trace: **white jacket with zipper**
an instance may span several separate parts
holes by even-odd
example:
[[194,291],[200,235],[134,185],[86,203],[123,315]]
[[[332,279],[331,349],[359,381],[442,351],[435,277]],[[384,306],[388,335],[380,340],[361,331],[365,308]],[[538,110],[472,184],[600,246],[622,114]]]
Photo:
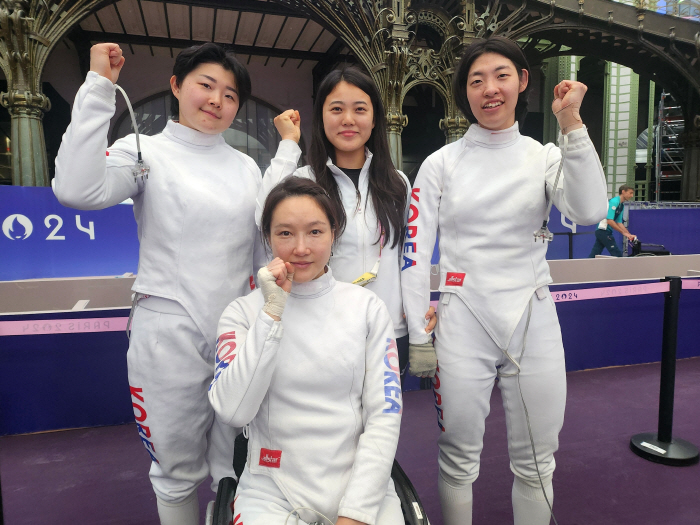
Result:
[[[373,155],[366,149],[366,159],[359,177],[359,187],[356,189],[351,179],[329,159],[327,163],[337,182],[347,220],[345,231],[333,249],[330,265],[338,281],[351,283],[363,274],[372,270],[379,256],[379,240],[381,232],[371,200],[368,196],[368,173]],[[389,310],[397,338],[405,336],[408,332],[402,301],[400,279],[401,239],[396,247],[385,246],[382,250],[380,266],[377,279],[365,287],[377,294],[384,302]],[[309,165],[296,169],[302,151],[294,140],[281,140],[277,152],[265,174],[257,200],[256,215],[256,222],[259,226],[265,200],[270,191],[287,177],[292,175],[316,180]],[[410,185],[404,174],[399,172],[406,186],[407,194],[405,217],[408,210],[410,194]],[[390,237],[386,233],[385,243]],[[357,190],[360,194],[358,203]]]

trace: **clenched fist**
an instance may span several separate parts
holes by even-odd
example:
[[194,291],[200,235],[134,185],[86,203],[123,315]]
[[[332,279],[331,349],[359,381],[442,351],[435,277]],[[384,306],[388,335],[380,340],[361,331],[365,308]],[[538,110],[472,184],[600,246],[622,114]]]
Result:
[[268,266],[260,269],[258,273],[258,283],[261,289],[265,303],[262,309],[276,321],[279,321],[284,310],[287,298],[292,287],[293,273],[294,268],[290,263],[282,261],[280,258],[275,258]]
[[122,51],[118,44],[110,43],[103,43],[92,46],[90,53],[90,70],[108,79],[116,84],[118,77],[126,59],[122,55]]
[[283,140],[288,139],[293,140],[298,143],[301,137],[300,124],[300,116],[298,111],[290,109],[285,111],[276,117],[275,117],[274,122],[275,126]]

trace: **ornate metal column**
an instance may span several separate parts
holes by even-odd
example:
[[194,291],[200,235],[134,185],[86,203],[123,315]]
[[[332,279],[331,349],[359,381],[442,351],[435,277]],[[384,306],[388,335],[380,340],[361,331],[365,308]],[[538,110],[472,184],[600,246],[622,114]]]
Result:
[[0,94],[0,104],[9,110],[11,117],[11,138],[13,177],[13,185],[38,186],[48,186],[47,171],[47,163],[42,122],[43,112],[50,110],[50,103],[47,97],[42,94],[37,77],[41,74],[35,70],[29,40],[31,34],[36,39],[37,35],[32,32],[32,20],[28,18],[29,2],[1,2],[0,7],[0,55],[8,83],[8,92]]
[[389,145],[394,166],[399,170],[403,169],[402,161],[403,157],[401,135],[402,131],[408,124],[408,119],[407,115],[399,113],[389,113],[387,116],[387,129]]
[[446,143],[448,144],[459,140],[464,134],[468,128],[469,124],[468,120],[463,116],[458,115],[457,117],[441,119],[439,125],[440,125],[440,129],[444,131],[446,138]]
[[50,100],[41,92],[41,76],[45,62],[54,45],[61,39],[70,28],[99,4],[101,0],[0,0],[0,65],[6,77],[8,91],[0,94],[0,102],[11,114],[11,146],[14,185],[35,186],[45,186],[49,185],[42,120],[44,112],[50,110]]

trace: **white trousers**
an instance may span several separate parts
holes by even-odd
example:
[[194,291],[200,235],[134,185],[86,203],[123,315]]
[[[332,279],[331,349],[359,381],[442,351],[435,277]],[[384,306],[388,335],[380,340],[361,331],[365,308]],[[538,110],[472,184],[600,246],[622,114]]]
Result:
[[[435,345],[439,368],[434,380],[434,391],[439,424],[442,430],[439,440],[439,467],[442,478],[455,488],[473,483],[478,477],[486,418],[490,410],[490,396],[497,374],[510,374],[518,371],[493,341],[464,303],[453,293],[447,304],[440,303]],[[540,299],[534,294],[531,301],[532,309],[523,357],[520,361],[520,384],[529,415],[540,474],[547,485],[555,468],[554,452],[558,449],[558,435],[563,424],[566,395],[565,363],[560,328],[554,302],[545,287]],[[531,486],[539,486],[525,415],[516,377],[500,377],[498,382],[505,410],[510,464],[513,473]],[[527,308],[513,335],[508,351],[517,361],[522,350],[528,314]]]
[[[233,521],[237,524],[254,525],[285,525],[285,521],[294,507],[289,503],[272,478],[265,475],[253,474],[246,468],[241,477],[240,483],[237,489],[234,507],[234,517],[239,517]],[[402,514],[400,501],[391,482],[390,487],[380,508],[375,525],[404,525],[405,521]],[[299,515],[309,521],[298,520],[298,525],[308,525],[314,523],[321,525],[331,525],[320,516],[307,511],[300,511]],[[297,525],[297,517],[293,515],[286,521],[287,525]],[[337,516],[325,515],[335,523]]]
[[235,477],[232,465],[234,442],[237,430],[222,423],[216,418],[208,400],[207,391],[214,374],[215,350],[206,341],[193,321],[178,303],[157,297],[140,299],[134,314],[127,360],[132,403],[139,435],[152,460],[149,476],[156,495],[166,503],[181,503],[211,474],[213,478],[212,491],[216,490],[220,478],[227,476]]

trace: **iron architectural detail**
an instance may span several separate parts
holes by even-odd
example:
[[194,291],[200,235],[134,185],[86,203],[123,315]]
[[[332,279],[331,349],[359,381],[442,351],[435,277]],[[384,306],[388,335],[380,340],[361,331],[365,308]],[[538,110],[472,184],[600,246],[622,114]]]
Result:
[[74,0],[30,0],[20,1],[0,0],[0,65],[7,80],[7,92],[0,93],[0,102],[11,114],[11,138],[13,177],[13,185],[44,186],[49,184],[42,121],[43,113],[51,108],[50,100],[41,91],[41,75],[46,61],[55,44],[61,39],[67,30],[101,2],[97,0],[78,1]]
[[[389,126],[389,139],[395,164],[401,169],[401,132],[408,122],[402,111],[403,101],[408,91],[418,84],[429,84],[439,93],[444,102],[446,113],[443,128],[449,140],[458,137],[466,129],[464,118],[454,106],[450,90],[455,63],[463,47],[470,37],[469,26],[465,18],[468,14],[467,0],[433,3],[429,1],[415,2],[408,0],[347,0],[343,1],[323,0],[274,0],[309,16],[341,38],[362,65],[369,71],[382,94]],[[439,35],[440,46],[437,50],[416,42],[421,26],[429,27],[433,33]]]
[[[637,0],[636,5],[596,0],[475,0],[478,16],[475,22],[476,36],[501,35],[519,42],[532,66],[540,64],[547,58],[565,55],[592,56],[627,66],[672,93],[683,109],[686,129],[699,130],[694,124],[700,112],[700,25],[696,22],[645,10],[646,0]],[[682,199],[698,201],[700,182],[700,144],[689,135],[685,145],[685,157],[692,160],[684,164]]]
[[[474,38],[495,34],[519,41],[532,65],[540,64],[546,58],[563,55],[594,56],[630,67],[674,94],[684,108],[687,130],[693,130],[694,117],[700,114],[700,34],[697,23],[644,10],[645,0],[630,5],[602,0],[271,0],[277,11],[298,14],[313,19],[340,38],[360,63],[370,72],[384,97],[394,160],[401,166],[401,131],[408,123],[401,106],[408,91],[420,83],[430,85],[444,101],[445,117],[440,124],[450,142],[464,133],[468,123],[454,106],[451,85],[455,64],[462,51]],[[7,92],[0,95],[0,103],[10,110],[12,118],[13,178],[14,184],[43,185],[48,184],[41,118],[51,104],[41,90],[41,75],[45,62],[56,43],[86,15],[115,0],[0,0],[0,63],[8,82]],[[178,3],[226,8],[236,3],[225,0],[172,0]],[[700,158],[700,147],[695,140],[688,140],[687,154]],[[256,6],[251,0],[240,0],[248,7]],[[434,36],[429,39],[422,38],[427,32]]]
[[[475,21],[476,36],[500,35],[520,42],[531,64],[540,64],[546,58],[564,55],[592,56],[624,65],[648,77],[680,97],[688,106],[688,84],[700,95],[700,26],[695,22],[671,17],[617,2],[606,2],[605,15],[600,0],[548,0],[476,0],[476,10],[481,13]],[[639,6],[646,5],[640,0]]]

